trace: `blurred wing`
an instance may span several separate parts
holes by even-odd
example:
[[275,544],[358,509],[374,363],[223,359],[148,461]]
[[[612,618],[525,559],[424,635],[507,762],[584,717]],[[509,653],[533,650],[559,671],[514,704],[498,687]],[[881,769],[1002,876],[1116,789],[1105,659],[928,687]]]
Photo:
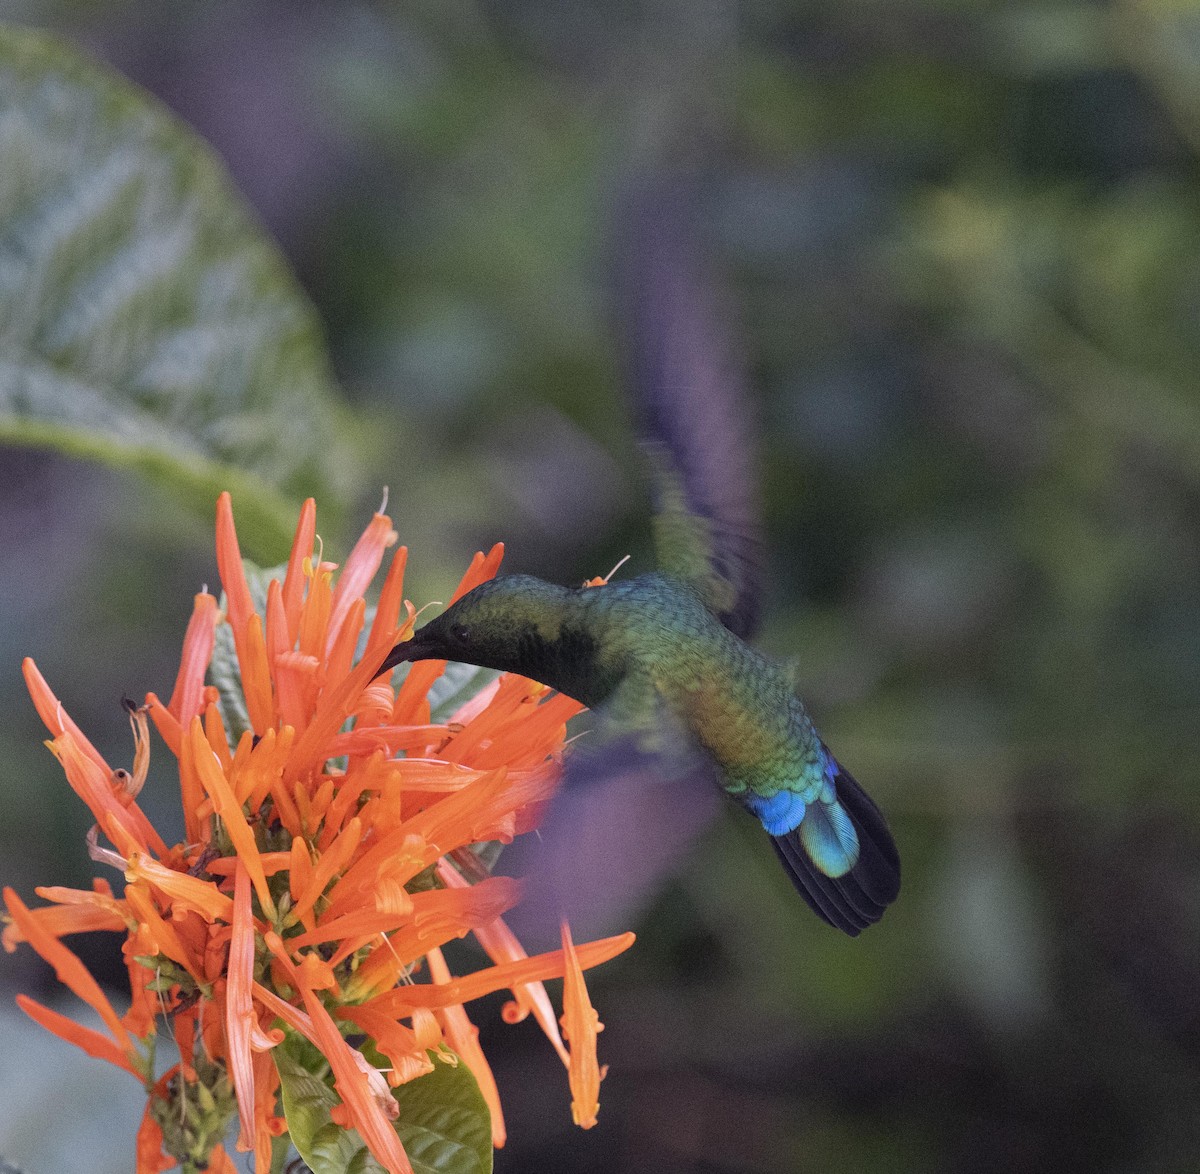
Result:
[[595,738],[585,737],[567,760],[563,782],[538,832],[523,836],[503,851],[501,870],[524,878],[525,898],[506,918],[530,950],[555,947],[559,941],[559,920],[566,915],[578,939],[603,936],[629,929],[685,858],[691,846],[715,817],[722,801],[712,767],[693,752],[645,748],[636,734],[613,733],[610,723],[602,722]]
[[695,584],[724,624],[744,639],[752,633],[758,621],[762,554],[754,414],[745,392],[743,373],[730,345],[726,317],[696,252],[691,226],[691,202],[678,192],[650,184],[628,202],[619,246],[618,297],[626,341],[628,377],[650,464],[656,506],[655,537],[661,569]]

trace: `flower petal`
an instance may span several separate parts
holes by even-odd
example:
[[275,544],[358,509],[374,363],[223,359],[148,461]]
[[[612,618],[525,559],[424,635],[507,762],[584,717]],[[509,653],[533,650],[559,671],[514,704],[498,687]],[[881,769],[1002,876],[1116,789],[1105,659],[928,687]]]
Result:
[[361,694],[373,681],[386,654],[382,645],[375,654],[364,658],[344,680],[327,696],[323,694],[311,722],[296,743],[283,776],[284,783],[292,783],[312,773],[330,756],[329,743],[343,723]]
[[328,851],[323,853],[312,868],[311,875],[305,883],[303,889],[295,894],[295,905],[289,914],[299,920],[308,914],[335,876],[341,874],[358,848],[362,832],[362,822],[353,817],[341,831]]
[[388,1016],[365,1006],[342,1006],[335,1011],[338,1018],[356,1024],[374,1040],[379,1051],[393,1064],[389,1083],[396,1087],[433,1070],[433,1064],[427,1052],[443,1043],[441,1029],[435,1019],[432,1033],[419,1034]]
[[164,1097],[166,1084],[177,1068],[169,1071],[157,1082],[148,1100],[137,1135],[136,1146],[136,1174],[159,1174],[176,1166],[177,1160],[163,1153],[164,1138],[162,1129],[152,1111],[155,1099]]
[[95,1010],[112,1034],[117,1044],[128,1055],[134,1055],[134,1044],[126,1029],[97,982],[77,956],[54,937],[34,918],[14,890],[5,886],[3,893],[4,899],[12,919],[19,927],[26,940],[41,957],[53,967],[60,982]]
[[194,597],[193,611],[185,634],[180,666],[168,707],[173,716],[186,728],[192,718],[201,712],[205,674],[213,653],[218,615],[217,601],[210,593],[202,592]]
[[163,894],[174,907],[198,913],[206,923],[220,921],[230,925],[232,918],[232,900],[211,882],[165,866],[145,856],[135,855],[129,861],[125,879],[129,881],[143,880]]
[[255,1076],[251,1050],[251,1029],[257,1025],[252,1002],[255,930],[251,906],[251,879],[244,860],[239,859],[234,879],[233,917],[228,959],[225,1011],[226,1063],[237,1101],[241,1127],[238,1149],[252,1149],[256,1133],[254,1116],[255,1096]]
[[496,543],[486,555],[481,552],[476,552],[468,569],[463,576],[450,601],[451,605],[468,592],[481,584],[494,578],[500,567],[505,551],[504,543]]
[[206,1174],[240,1174],[237,1165],[222,1146],[218,1145],[209,1156]]
[[347,559],[334,589],[329,621],[326,653],[331,652],[335,642],[339,639],[344,622],[355,602],[360,601],[382,563],[385,551],[397,542],[398,536],[392,525],[391,519],[378,511],[373,517]]
[[198,984],[204,984],[203,960],[189,949],[177,931],[175,924],[163,918],[150,895],[148,886],[138,883],[131,883],[126,886],[125,899],[131,911],[136,917],[154,953],[163,955],[186,969]]
[[185,753],[190,750],[197,775],[202,785],[212,800],[215,813],[223,820],[226,832],[250,875],[263,912],[273,920],[277,914],[253,832],[247,822],[241,807],[234,795],[205,736],[199,719],[193,719],[185,745]]
[[[116,900],[109,895],[83,890],[73,890],[55,886],[37,888],[38,896],[58,904],[29,910],[29,914],[55,939],[72,934],[103,930],[118,931],[128,929],[129,922],[124,903]],[[18,944],[26,940],[19,925],[14,921],[5,927],[0,939],[6,952],[14,952]]]
[[216,553],[219,575],[226,595],[226,611],[235,636],[240,639],[254,610],[235,529],[230,493],[224,492],[219,495],[216,512]]
[[561,925],[563,949],[566,960],[564,980],[562,1028],[570,1049],[569,1082],[573,1096],[571,1108],[575,1124],[588,1130],[596,1124],[599,1105],[599,1086],[606,1072],[599,1067],[596,1051],[596,1036],[603,1028],[588,996],[580,963],[565,919]]
[[315,537],[316,507],[314,498],[307,498],[302,506],[282,588],[282,599],[288,627],[288,647],[293,647],[299,635],[300,619],[306,579],[304,568],[305,562],[311,558]]
[[26,657],[21,664],[26,685],[41,720],[56,738],[65,732],[70,733],[84,754],[96,764],[104,774],[111,773],[107,763],[66,712],[42,676],[32,658]]
[[154,693],[150,691],[145,698],[145,705],[155,726],[163,740],[174,755],[178,758],[180,751],[182,728],[176,718]]
[[126,838],[137,843],[142,850],[154,849],[162,855],[166,855],[166,846],[137,804],[125,796],[118,796],[112,771],[99,768],[93,759],[86,754],[70,731],[65,731],[49,745],[60,761],[71,786],[90,809],[98,824],[107,829],[106,820],[111,819],[120,826]]
[[399,625],[399,615],[403,600],[403,585],[408,553],[407,546],[400,546],[394,554],[380,594],[367,645],[368,652],[391,647],[389,641],[393,632]]
[[129,1054],[123,1050],[108,1037],[92,1029],[86,1027],[22,994],[18,994],[15,998],[18,1007],[35,1022],[44,1028],[96,1058],[104,1060],[129,1072],[140,1081],[144,1076],[131,1062]]
[[263,734],[276,724],[276,711],[262,618],[252,612],[240,636],[235,629],[234,640],[248,716],[256,733]]
[[[560,950],[536,955],[520,961],[499,965],[454,979],[446,984],[406,983],[374,996],[368,1004],[398,1017],[408,1014],[416,1007],[438,1008],[454,1003],[465,1003],[520,983],[563,977],[566,966],[565,954]],[[577,962],[585,970],[614,958],[634,944],[635,936],[632,932],[576,946]]]

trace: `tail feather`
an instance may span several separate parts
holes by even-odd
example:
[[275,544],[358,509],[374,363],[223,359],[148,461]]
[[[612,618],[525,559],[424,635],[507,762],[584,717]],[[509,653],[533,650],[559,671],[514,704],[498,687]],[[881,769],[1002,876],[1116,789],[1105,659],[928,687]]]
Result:
[[860,848],[856,832],[846,811],[838,801],[823,802],[819,800],[808,805],[804,818],[797,829],[804,850],[821,872],[830,877],[840,877],[851,872],[860,855]]
[[871,799],[847,771],[838,764],[834,781],[838,800],[853,827],[859,844],[858,859],[850,869],[837,877],[830,876],[819,867],[807,850],[804,824],[783,836],[772,837],[775,850],[801,896],[823,920],[853,937],[878,920],[898,894],[900,885],[900,865],[898,852],[882,815]]

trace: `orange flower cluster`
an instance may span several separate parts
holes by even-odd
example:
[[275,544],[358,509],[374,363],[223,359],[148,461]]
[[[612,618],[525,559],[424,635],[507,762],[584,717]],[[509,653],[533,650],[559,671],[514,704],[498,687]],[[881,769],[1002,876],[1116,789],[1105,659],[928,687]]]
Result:
[[[39,887],[47,906],[31,910],[7,888],[6,949],[26,941],[55,968],[60,980],[99,1014],[107,1032],[86,1028],[22,995],[17,1002],[35,1021],[91,1054],[125,1069],[145,1083],[150,1097],[137,1142],[137,1174],[174,1167],[234,1169],[220,1141],[234,1111],[240,1118],[239,1150],[254,1150],[256,1169],[270,1169],[272,1139],[286,1132],[272,1052],[290,1032],[304,1037],[324,1055],[338,1098],[333,1120],[357,1131],[377,1161],[393,1174],[413,1169],[392,1124],[399,1106],[389,1090],[431,1071],[438,1061],[467,1063],[490,1107],[494,1145],[503,1145],[505,1130],[496,1086],[463,1004],[493,991],[511,989],[506,1021],[533,1015],[567,1066],[576,1123],[595,1124],[601,1073],[596,1057],[597,1021],[581,973],[632,945],[632,933],[575,947],[564,923],[562,949],[529,958],[500,916],[519,899],[518,882],[485,874],[470,846],[530,830],[557,783],[567,720],[580,706],[523,677],[501,676],[443,723],[433,723],[427,692],[446,667],[439,661],[413,664],[397,690],[375,674],[393,644],[411,634],[416,612],[402,597],[406,549],[394,552],[370,627],[363,595],[397,538],[388,516],[376,513],[335,581],[335,565],[314,558],[315,505],[305,503],[284,575],[270,580],[259,612],[240,557],[229,497],[223,494],[217,508],[217,559],[226,599],[224,616],[210,593],[197,594],[174,690],[165,704],[152,693],[131,712],[135,744],[132,771],[111,768],[66,713],[31,661],[24,663],[27,684],[69,782],[96,818],[89,842],[93,859],[119,868],[127,882],[120,897],[100,878],[90,891]],[[136,802],[149,766],[149,718],[177,760],[186,840],[168,847]],[[95,929],[123,932],[132,1001],[122,1016],[61,938]],[[242,695],[204,683],[221,624],[229,625]],[[472,931],[494,965],[469,975],[452,976],[440,946]],[[156,1080],[152,1042],[158,1017],[167,1018],[181,1061]],[[454,598],[495,574],[503,550],[474,559]],[[542,980],[564,977],[564,1043]],[[190,1094],[211,1111],[181,1136],[179,1107]],[[367,1037],[389,1067],[374,1067],[346,1036]],[[243,701],[245,730],[230,729]]]

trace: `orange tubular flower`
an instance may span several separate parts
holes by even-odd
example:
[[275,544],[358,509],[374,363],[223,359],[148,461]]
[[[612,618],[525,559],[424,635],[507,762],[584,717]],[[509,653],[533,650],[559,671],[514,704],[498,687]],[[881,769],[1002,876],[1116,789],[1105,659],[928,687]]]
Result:
[[[487,877],[471,846],[531,829],[557,784],[568,721],[581,707],[525,678],[502,675],[449,716],[432,712],[428,692],[445,667],[441,662],[412,664],[397,689],[376,670],[395,641],[410,634],[417,612],[402,596],[407,548],[394,551],[373,617],[363,596],[398,537],[387,514],[377,512],[341,569],[315,555],[316,506],[305,502],[288,562],[278,578],[251,582],[241,561],[230,499],[223,493],[217,505],[217,560],[224,589],[223,613],[207,591],[196,595],[175,683],[166,704],[151,693],[134,716],[133,771],[113,770],[71,719],[30,660],[25,679],[68,780],[93,813],[92,858],[125,874],[122,897],[99,879],[90,891],[48,886],[37,891],[50,904],[31,910],[7,888],[6,951],[26,942],[53,965],[61,982],[98,1012],[106,1031],[85,1028],[21,995],[17,1004],[45,1028],[144,1081],[149,1103],[136,1140],[137,1172],[235,1168],[222,1145],[233,1117],[241,1122],[236,1146],[267,1168],[272,1138],[287,1131],[280,1096],[289,1071],[276,1050],[302,1036],[324,1056],[334,1124],[355,1129],[383,1170],[405,1174],[413,1169],[392,1122],[403,1115],[404,1086],[444,1062],[462,1060],[485,1094],[497,1147],[505,1138],[500,1096],[464,1004],[507,987],[507,1022],[533,1015],[568,1069],[574,1119],[584,1128],[595,1124],[602,1071],[595,1056],[599,1025],[582,973],[630,947],[633,934],[575,946],[564,924],[562,949],[529,958],[501,917],[521,896],[517,881]],[[148,770],[147,716],[177,762],[185,840],[169,847],[136,802]],[[97,930],[123,932],[133,1004],[120,1016],[62,937]],[[452,975],[439,947],[473,932],[494,964],[472,974]],[[155,1080],[152,1039],[161,1017],[180,1048],[180,1063]],[[495,575],[504,550],[498,546],[474,559],[453,597]],[[544,980],[565,979],[561,1036]]]
[[228,1072],[236,1092],[241,1123],[240,1148],[248,1149],[256,1133],[254,1118],[254,1076],[251,1045],[252,1030],[257,1026],[252,1000],[254,949],[255,940],[252,914],[250,876],[243,862],[239,861],[235,876],[233,916],[228,959],[225,1007],[226,1021],[225,1028]]
[[587,1130],[596,1124],[599,1105],[599,1086],[607,1071],[599,1067],[596,1055],[596,1036],[603,1028],[587,994],[581,966],[566,921],[561,926],[562,944],[567,963],[564,986],[564,1014],[562,1018],[563,1030],[570,1048],[569,1075],[573,1097],[571,1108],[575,1124]]

